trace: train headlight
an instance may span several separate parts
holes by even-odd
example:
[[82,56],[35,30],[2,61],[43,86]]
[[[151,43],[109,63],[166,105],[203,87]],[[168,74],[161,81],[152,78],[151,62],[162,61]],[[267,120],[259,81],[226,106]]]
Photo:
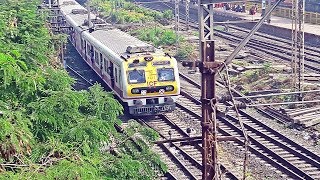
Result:
[[152,61],[153,59],[153,57],[152,56],[151,56],[144,57],[144,60],[147,61]]
[[174,87],[172,86],[166,86],[165,89],[167,91],[173,91],[174,89]]
[[141,95],[146,95],[147,94],[147,90],[141,90]]
[[133,88],[131,91],[132,94],[140,94],[140,90],[137,88]]

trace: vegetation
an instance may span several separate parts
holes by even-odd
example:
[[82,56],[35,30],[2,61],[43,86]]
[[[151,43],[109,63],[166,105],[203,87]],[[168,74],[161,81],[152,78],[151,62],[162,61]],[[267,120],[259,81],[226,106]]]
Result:
[[130,2],[128,2],[124,0],[92,0],[92,6],[94,7],[98,7],[98,11],[105,17],[110,17],[112,22],[121,23],[119,24],[128,23],[135,23],[139,22],[143,23],[147,22],[160,21],[164,19],[169,20],[173,19],[173,15],[172,11],[165,11],[164,13],[160,13],[160,12],[148,9],[142,8],[141,7]]
[[123,0],[92,0],[92,5],[98,8],[99,13],[106,19],[110,20],[113,22],[120,23],[143,22],[141,23],[150,22],[156,23],[154,25],[137,29],[131,31],[131,35],[135,36],[141,40],[146,41],[152,44],[157,47],[162,46],[171,46],[179,43],[175,56],[180,59],[190,58],[194,53],[193,51],[194,49],[191,45],[186,43],[182,36],[178,36],[173,30],[160,25],[160,27],[158,21],[162,24],[169,24],[168,21],[172,20],[174,16],[171,10],[167,10],[162,13],[141,7],[130,2]]
[[187,43],[184,43],[180,44],[179,48],[176,53],[176,57],[180,59],[185,59],[191,56],[194,52],[194,47],[191,45]]
[[138,37],[140,40],[152,43],[153,45],[157,47],[162,46],[170,46],[178,44],[179,45],[177,49],[175,57],[179,59],[183,59],[190,58],[193,54],[194,56],[194,47],[190,44],[186,42],[182,36],[178,35],[171,29],[170,29],[163,27],[159,27],[156,26],[152,27],[147,27],[138,29],[131,32],[132,35]]
[[132,32],[131,33],[132,35],[137,36],[140,40],[149,42],[158,47],[158,46],[162,46],[164,45],[168,46],[173,45],[179,41],[181,42],[182,40],[182,38],[177,36],[175,32],[173,30],[155,26],[153,27],[148,27],[139,29]]
[[[61,66],[55,57],[56,52],[59,48],[60,41],[65,40],[65,36],[51,36],[44,23],[46,17],[37,13],[38,0],[5,0],[0,2],[0,139],[0,179],[154,179],[156,175],[155,170],[165,172],[166,168],[157,155],[153,154],[146,145],[156,139],[157,135],[153,132],[143,128],[135,123],[130,123],[129,127],[130,131],[125,134],[118,133],[114,127],[114,123],[121,123],[116,117],[122,113],[122,107],[113,97],[111,93],[104,92],[101,86],[96,84],[87,91],[73,91],[71,88],[74,81]],[[146,140],[140,139],[145,135],[149,136]]]

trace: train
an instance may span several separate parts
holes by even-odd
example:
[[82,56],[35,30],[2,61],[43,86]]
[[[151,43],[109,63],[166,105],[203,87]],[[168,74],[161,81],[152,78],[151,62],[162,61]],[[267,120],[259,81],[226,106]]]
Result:
[[108,86],[120,100],[124,105],[124,109],[130,114],[135,116],[152,115],[160,114],[173,111],[176,106],[176,102],[180,94],[180,84],[178,68],[176,59],[163,51],[120,30],[107,23],[102,19],[91,13],[88,16],[88,11],[75,0],[59,0],[60,11],[64,19],[60,27],[68,27],[66,33],[68,33],[70,41],[84,60]]

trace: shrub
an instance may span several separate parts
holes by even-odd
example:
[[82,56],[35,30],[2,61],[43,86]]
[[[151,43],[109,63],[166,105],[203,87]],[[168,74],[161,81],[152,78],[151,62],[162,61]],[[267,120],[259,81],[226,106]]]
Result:
[[[137,35],[140,40],[147,41],[152,43],[156,46],[168,45],[172,45],[176,43],[178,40],[178,38],[174,31],[169,29],[159,28],[157,28],[156,26],[152,28],[143,28],[136,31],[131,32],[131,34],[136,35]],[[182,39],[181,37],[180,39]]]
[[179,47],[176,53],[176,58],[180,59],[184,59],[189,57],[193,52],[194,50],[192,46],[193,45],[187,44],[183,44],[180,46]]

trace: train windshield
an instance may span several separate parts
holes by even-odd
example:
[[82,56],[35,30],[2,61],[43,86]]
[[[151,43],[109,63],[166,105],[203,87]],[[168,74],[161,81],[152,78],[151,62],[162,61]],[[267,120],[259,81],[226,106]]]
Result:
[[137,69],[129,71],[128,76],[128,80],[130,84],[139,83],[144,83],[146,82],[145,75],[145,71],[143,70],[135,70]]
[[158,79],[158,81],[174,81],[175,79],[174,75],[174,71],[173,68],[160,68],[162,69],[157,69]]

